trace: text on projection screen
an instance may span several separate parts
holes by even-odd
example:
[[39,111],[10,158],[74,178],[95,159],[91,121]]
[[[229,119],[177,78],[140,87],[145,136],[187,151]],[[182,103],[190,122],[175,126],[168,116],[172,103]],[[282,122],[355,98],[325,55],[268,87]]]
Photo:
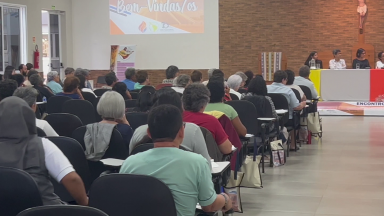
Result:
[[173,34],[204,33],[204,0],[109,0],[110,20],[110,29],[111,35],[138,34]]

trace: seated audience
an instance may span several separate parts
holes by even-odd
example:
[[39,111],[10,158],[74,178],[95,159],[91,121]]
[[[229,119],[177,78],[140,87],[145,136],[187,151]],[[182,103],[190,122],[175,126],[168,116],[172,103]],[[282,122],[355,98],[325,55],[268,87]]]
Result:
[[3,79],[6,80],[10,78],[10,76],[15,74],[15,68],[12,66],[7,66],[4,71],[4,74]]
[[196,70],[194,70],[191,75],[191,79],[193,83],[202,83],[202,78],[203,80],[202,73],[200,71]]
[[25,87],[31,87],[32,85],[29,80],[30,77],[35,74],[39,74],[38,73],[37,71],[32,69],[33,70],[29,70],[27,75],[27,79],[25,80],[23,84],[24,84]]
[[[207,160],[210,165],[211,163],[210,157],[208,153],[206,144],[202,133],[200,127],[195,124],[191,123],[186,123],[185,128],[184,134],[184,138],[181,144],[181,146],[185,147],[195,153],[202,155]],[[156,107],[164,104],[168,104],[176,106],[182,113],[183,111],[181,99],[176,91],[170,88],[163,88],[155,92],[153,99],[152,104],[153,102],[152,110]],[[146,142],[150,139],[147,135],[148,125],[143,125],[136,129],[134,133],[130,142],[129,152],[131,153],[134,148],[139,144],[148,143]]]
[[136,82],[136,70],[133,68],[127,68],[125,72],[125,77],[127,78],[123,81],[122,81],[125,85],[126,83],[126,88],[130,91],[134,90],[135,88],[134,89]]
[[[225,82],[224,74],[221,70],[217,69],[214,69],[212,73],[212,76],[210,78],[211,80],[214,76],[215,79],[220,79],[224,84],[225,88],[225,92],[224,101],[231,101],[232,99],[230,93],[230,88],[228,87],[227,82]],[[207,84],[203,84],[206,85],[207,85]],[[208,83],[208,81],[206,82]]]
[[245,74],[248,78],[244,86],[244,88],[247,88],[248,87],[250,82],[254,77],[255,76],[253,72],[249,70],[250,71],[246,71]]
[[228,78],[227,83],[227,84],[230,89],[229,93],[232,94],[236,95],[240,100],[241,98],[241,94],[238,92],[237,92],[243,82],[243,79],[238,75],[232,75]]
[[14,91],[18,88],[17,83],[16,81],[9,79],[7,80],[0,81],[0,101],[4,99],[13,95]]
[[66,78],[74,76],[75,69],[71,67],[67,67],[65,70],[65,77],[63,81],[64,82]]
[[134,89],[136,90],[140,90],[141,89],[145,86],[150,85],[149,78],[147,71],[138,71],[136,74],[137,83],[134,85]]
[[376,65],[376,69],[384,69],[384,52],[382,51],[378,53],[378,57],[379,61],[377,61]]
[[18,69],[20,73],[23,77],[26,77],[27,75],[28,70],[26,65],[22,64],[20,65],[19,65]]
[[185,111],[183,114],[185,122],[190,122],[205,128],[211,132],[222,154],[227,154],[231,153],[232,149],[232,143],[228,139],[228,137],[219,121],[213,116],[203,113],[210,99],[210,93],[206,86],[202,84],[192,84],[187,86],[183,94],[182,100]]
[[320,65],[320,69],[323,69],[323,65],[321,60],[318,59],[318,53],[316,51],[312,51],[314,52],[311,52],[304,64],[305,65],[309,67],[310,69],[311,65],[310,64],[312,59],[315,60],[315,64],[316,64],[315,66],[316,68],[318,63]]
[[17,82],[19,88],[20,87],[24,86],[24,84],[23,84],[25,80],[24,76],[21,74],[15,74],[13,75],[12,75],[8,78],[14,80]]
[[311,90],[312,98],[315,99],[318,97],[318,94],[316,89],[313,83],[309,78],[310,74],[310,70],[309,67],[304,65],[299,70],[299,76],[295,77],[294,81],[294,85],[301,86],[299,85],[306,86]]
[[292,89],[296,89],[299,93],[300,95],[301,101],[306,101],[306,97],[304,93],[301,88],[297,85],[294,84],[295,79],[295,75],[293,71],[289,70],[286,70],[287,76],[287,81],[286,86]]
[[[212,68],[207,71],[208,76],[208,80],[203,82],[202,83],[202,84],[207,85],[207,84],[209,80],[213,75],[213,72],[218,69],[215,68]],[[224,78],[224,75],[223,76]]]
[[[23,87],[16,89],[13,95],[14,96],[18,97],[26,101],[29,106],[33,111],[35,113],[37,108],[36,101],[37,101],[37,97],[39,94],[37,90],[31,87]],[[47,136],[58,136],[58,135],[48,122],[44,120],[38,119],[36,117],[36,126],[44,131]]]
[[[151,110],[149,114],[148,121],[148,136],[154,141],[154,148],[138,154],[128,157],[121,168],[120,173],[143,175],[149,175],[160,180],[168,186],[174,198],[178,216],[187,215],[195,215],[196,205],[198,203],[202,206],[202,210],[206,212],[214,212],[220,210],[226,211],[230,209],[232,203],[227,194],[216,195],[213,185],[210,169],[206,160],[201,155],[186,151],[180,150],[179,147],[183,141],[185,132],[182,114],[179,108],[172,105],[161,105]],[[175,170],[184,170],[176,174]],[[168,128],[163,126],[168,124]]]
[[52,71],[47,74],[47,82],[48,80],[47,86],[51,89],[54,94],[57,94],[63,92],[62,86],[58,83],[60,83],[60,79],[59,75],[56,71]]
[[144,86],[139,93],[137,101],[136,106],[133,110],[135,112],[145,112],[143,113],[149,112],[150,109],[152,105],[152,98],[156,91],[154,87],[150,86]]
[[102,121],[98,123],[90,124],[86,126],[87,130],[84,139],[85,144],[86,148],[85,152],[86,152],[87,159],[97,161],[101,159],[105,152],[108,148],[110,140],[106,140],[106,137],[110,138],[115,127],[121,134],[125,144],[128,148],[133,132],[133,131],[128,122],[125,115],[125,104],[124,100],[122,96],[116,92],[112,91],[108,91],[103,94],[97,106],[97,111],[102,117]]
[[329,64],[329,68],[332,69],[346,69],[346,64],[344,59],[341,59],[341,51],[338,49],[334,49],[336,50],[333,50],[334,59],[330,60]]
[[166,72],[166,80],[165,78],[162,82],[162,84],[172,84],[174,83],[174,79],[179,76],[179,70],[177,66],[172,65],[168,67],[165,72]]
[[236,73],[235,74],[235,75],[239,75],[242,79],[242,84],[241,82],[240,88],[243,88],[245,85],[248,79],[248,76],[244,73],[240,71]]
[[210,101],[206,107],[205,108],[205,112],[215,111],[219,111],[224,113],[231,121],[236,131],[240,137],[244,137],[247,133],[247,129],[245,127],[242,123],[238,116],[238,114],[235,109],[231,106],[223,103],[223,99],[225,95],[225,92],[224,83],[219,80],[212,78],[208,81],[207,87],[210,92]]
[[42,101],[45,96],[46,100],[47,100],[54,95],[50,88],[46,86],[45,86],[43,82],[44,82],[43,78],[39,75],[37,74],[35,74],[31,76],[30,75],[29,80],[30,82],[37,91],[38,89],[38,91],[40,95],[38,99],[38,102],[42,102]]
[[26,64],[27,70],[28,73],[29,71],[34,69],[34,65],[32,63],[28,63]]
[[353,69],[357,69],[357,67],[358,65],[360,70],[361,69],[371,68],[368,59],[365,58],[366,54],[366,51],[364,49],[360,48],[359,48],[356,53],[356,59],[353,60],[352,67]]
[[77,68],[74,73],[75,76],[81,75],[85,77],[85,81],[86,79],[84,86],[85,84],[85,88],[87,88],[93,91],[93,89],[91,83],[88,81],[91,79],[90,75],[90,71],[86,69],[78,68]]
[[126,84],[121,82],[116,83],[113,87],[112,90],[115,91],[121,95],[122,95],[122,96],[124,100],[128,100],[132,99],[132,98],[128,90],[127,89]]
[[91,93],[96,97],[97,97],[93,91],[92,89],[88,88],[84,85],[86,85],[86,79],[83,75],[79,74],[74,76],[77,77],[80,81],[79,86],[79,90],[80,88],[81,92],[86,92]]
[[88,205],[88,199],[82,179],[78,175],[71,164],[66,157],[54,143],[47,139],[41,138],[37,136],[36,121],[35,115],[33,111],[24,100],[14,96],[0,101],[0,166],[10,167],[20,169],[30,174],[35,181],[40,193],[44,205],[62,205],[64,204],[55,193],[51,180],[57,181],[65,186],[69,193],[79,205]]
[[77,77],[73,76],[65,79],[62,93],[58,93],[57,96],[65,96],[69,97],[73,99],[80,99],[84,100],[84,99],[79,88],[80,82],[80,81]]
[[177,92],[182,94],[186,86],[191,83],[191,77],[188,75],[182,74],[175,78],[172,89],[173,89]]
[[108,73],[105,77],[105,81],[107,85],[108,86],[102,86],[103,89],[112,89],[113,87],[117,82],[118,81],[115,73],[113,72]]

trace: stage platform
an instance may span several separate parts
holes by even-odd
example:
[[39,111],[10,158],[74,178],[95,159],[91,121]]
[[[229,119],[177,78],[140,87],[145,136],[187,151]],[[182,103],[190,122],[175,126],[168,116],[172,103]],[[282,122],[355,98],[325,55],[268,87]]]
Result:
[[318,110],[320,115],[325,116],[384,116],[384,102],[354,102],[324,101],[320,101],[318,104]]

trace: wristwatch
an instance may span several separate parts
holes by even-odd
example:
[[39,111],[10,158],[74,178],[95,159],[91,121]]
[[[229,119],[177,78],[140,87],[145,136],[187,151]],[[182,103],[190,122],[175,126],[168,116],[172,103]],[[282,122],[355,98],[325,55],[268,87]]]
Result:
[[225,201],[225,207],[227,205],[228,201],[227,196],[223,193],[220,194],[224,197]]

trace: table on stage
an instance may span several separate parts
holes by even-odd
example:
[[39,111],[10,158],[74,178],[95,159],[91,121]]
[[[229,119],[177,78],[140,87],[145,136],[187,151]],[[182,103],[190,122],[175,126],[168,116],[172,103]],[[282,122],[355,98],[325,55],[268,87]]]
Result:
[[311,70],[311,74],[310,77],[323,101],[375,101],[378,96],[384,94],[384,87],[383,83],[384,79],[384,70],[380,69],[339,69],[337,70]]

